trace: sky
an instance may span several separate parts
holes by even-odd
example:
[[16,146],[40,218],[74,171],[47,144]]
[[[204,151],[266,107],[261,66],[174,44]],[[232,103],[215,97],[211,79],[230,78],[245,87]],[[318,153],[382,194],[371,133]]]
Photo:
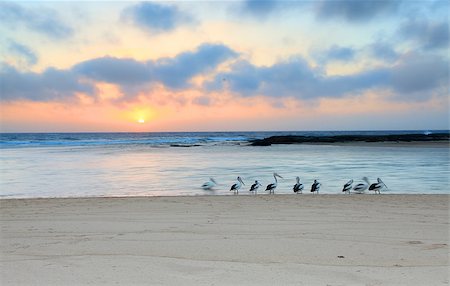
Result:
[[449,1],[413,1],[399,0],[253,1],[172,1],[147,2],[117,1],[0,2],[0,132],[112,132],[314,130],[414,130],[449,129]]

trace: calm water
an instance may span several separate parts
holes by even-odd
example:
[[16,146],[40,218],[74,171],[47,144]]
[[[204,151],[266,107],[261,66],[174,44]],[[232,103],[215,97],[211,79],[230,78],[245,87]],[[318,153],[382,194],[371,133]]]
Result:
[[[246,141],[253,138],[261,138],[277,134],[296,134],[303,135],[412,133],[408,132],[377,132],[257,132],[247,133],[239,132],[217,133],[121,133],[51,134],[0,134],[0,193],[3,198],[39,197],[167,195],[230,194],[229,188],[235,181],[236,176],[240,175],[246,184],[240,193],[247,194],[249,187],[256,178],[265,185],[273,181],[272,173],[276,172],[285,178],[279,181],[277,193],[292,193],[295,176],[299,176],[308,189],[315,178],[322,183],[321,193],[340,193],[343,184],[351,178],[358,182],[364,176],[368,176],[371,182],[381,177],[392,193],[449,193],[449,182],[450,172],[448,148],[428,147],[388,147],[320,145],[277,145],[265,147],[247,146]],[[219,184],[215,192],[202,191],[199,186],[213,176]],[[190,145],[194,147],[171,147],[171,145]]]

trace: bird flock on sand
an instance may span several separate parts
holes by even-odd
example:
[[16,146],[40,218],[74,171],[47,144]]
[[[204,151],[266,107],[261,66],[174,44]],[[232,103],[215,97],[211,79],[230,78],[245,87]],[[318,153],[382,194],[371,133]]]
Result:
[[[363,177],[362,180],[363,182],[353,185],[353,178],[343,185],[342,193],[351,194],[352,192],[356,194],[363,194],[367,190],[372,191],[376,194],[381,194],[381,190],[388,190],[386,184],[379,178],[377,178],[377,182],[370,184],[370,183],[367,177]],[[274,182],[267,185],[265,191],[270,194],[274,194],[278,184],[278,178],[284,179],[283,177],[276,173],[273,172]],[[232,191],[234,195],[238,195],[240,190],[245,184],[240,176],[238,176],[235,183],[230,187],[230,191]],[[297,175],[296,182],[293,186],[293,192],[297,194],[302,194],[304,189],[304,184],[300,182],[300,179]],[[211,177],[210,180],[201,185],[202,190],[212,190],[219,184]],[[251,185],[249,191],[256,196],[259,189],[263,185],[257,180],[255,180],[254,184]],[[318,180],[314,180],[313,184],[311,186],[310,192],[314,194],[319,194],[321,184]]]

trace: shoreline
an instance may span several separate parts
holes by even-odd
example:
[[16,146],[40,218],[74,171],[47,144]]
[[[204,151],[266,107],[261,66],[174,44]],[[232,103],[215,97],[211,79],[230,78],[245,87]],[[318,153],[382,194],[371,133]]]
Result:
[[343,197],[356,196],[361,197],[384,196],[396,197],[403,196],[448,196],[449,202],[450,204],[450,194],[434,193],[381,193],[383,194],[365,193],[361,194],[357,193],[346,194],[342,193],[337,193],[333,194],[327,193],[321,193],[317,195],[313,194],[308,192],[303,194],[285,193],[268,194],[264,193],[256,195],[249,193],[236,195],[230,194],[209,194],[177,195],[156,195],[152,196],[148,195],[114,196],[85,196],[63,197],[41,197],[19,198],[0,198],[0,201],[27,200],[33,201],[34,200],[80,200],[93,199],[91,200],[100,199],[143,199],[162,198],[160,199],[169,198],[200,198],[223,197],[264,197],[268,198],[273,197],[275,198],[280,197],[299,197],[297,198],[306,197],[331,197],[329,198],[345,196]]
[[22,198],[6,197],[0,197],[0,206],[2,201],[12,201],[16,200],[19,201],[28,200],[32,201],[36,200],[80,200],[113,199],[155,199],[162,198],[160,199],[169,198],[200,198],[223,197],[268,197],[266,198],[275,197],[311,197],[327,197],[334,198],[332,197],[351,196],[365,197],[368,196],[389,196],[393,197],[398,196],[449,196],[449,205],[450,203],[450,194],[436,193],[388,193],[376,194],[367,192],[362,194],[356,193],[347,194],[343,193],[321,193],[318,195],[313,194],[306,190],[304,194],[284,193],[280,193],[272,194],[264,193],[256,195],[249,193],[243,193],[238,195],[228,194],[203,194],[181,195],[133,195],[127,196],[123,195],[113,196],[91,196],[45,197],[26,197]]
[[189,285],[281,285],[381,285],[440,285],[448,283],[449,205],[450,195],[407,194],[375,195],[293,195],[225,196],[96,197],[91,198],[11,199],[1,200],[1,280],[6,285],[59,285],[100,284],[109,285],[115,283],[126,285],[147,284],[170,285],[176,284]]

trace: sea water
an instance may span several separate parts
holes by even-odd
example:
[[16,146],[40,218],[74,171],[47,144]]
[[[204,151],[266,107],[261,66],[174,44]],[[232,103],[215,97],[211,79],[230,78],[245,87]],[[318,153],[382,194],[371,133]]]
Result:
[[[254,180],[259,180],[264,186],[275,181],[272,175],[275,171],[284,178],[278,181],[277,193],[290,195],[297,175],[305,186],[304,194],[309,194],[311,184],[316,178],[322,185],[320,193],[340,194],[343,186],[351,178],[356,183],[360,182],[365,175],[374,183],[379,176],[389,188],[385,193],[406,194],[449,194],[449,148],[444,146],[420,145],[365,144],[277,145],[258,147],[249,145],[247,141],[275,135],[309,135],[320,136],[352,134],[361,135],[406,134],[413,131],[359,131],[355,132],[226,132],[172,133],[76,133],[0,134],[0,198],[66,197],[117,196],[167,196],[212,194],[219,195],[231,195],[230,186],[236,182],[236,177],[241,175],[245,184],[239,194],[249,194],[249,189]],[[211,177],[219,183],[214,191],[204,191],[199,187]],[[263,187],[259,194],[265,194]],[[415,131],[421,133],[431,131]]]

